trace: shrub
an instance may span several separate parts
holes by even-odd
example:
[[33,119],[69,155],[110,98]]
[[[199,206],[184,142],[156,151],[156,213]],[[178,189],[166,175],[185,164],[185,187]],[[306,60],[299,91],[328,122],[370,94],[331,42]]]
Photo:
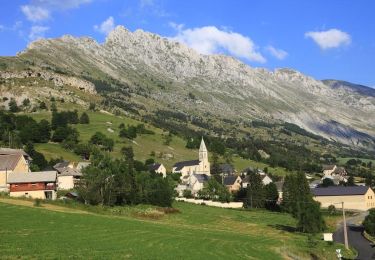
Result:
[[41,206],[42,202],[41,199],[35,199],[34,202],[33,206],[37,207],[41,207],[42,205]]
[[375,236],[375,208],[373,208],[369,210],[369,214],[366,217],[363,223],[363,225],[365,229],[366,232],[372,236]]
[[193,198],[193,196],[191,190],[186,189],[186,190],[183,191],[183,197],[188,198]]
[[328,212],[330,215],[334,215],[338,212],[337,211],[334,205],[330,205],[328,208]]

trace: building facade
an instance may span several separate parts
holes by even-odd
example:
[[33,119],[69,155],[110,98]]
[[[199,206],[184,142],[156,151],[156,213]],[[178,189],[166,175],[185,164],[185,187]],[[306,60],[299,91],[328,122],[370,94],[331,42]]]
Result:
[[8,183],[10,186],[10,197],[24,197],[36,199],[48,199],[55,200],[57,196],[56,191],[57,187],[56,183],[57,179],[57,175],[56,171],[48,171],[44,172],[31,172],[22,174],[16,173],[10,173],[8,176]]
[[10,173],[21,173],[19,174],[30,172],[29,164],[32,159],[29,155],[22,150],[14,149],[0,148],[0,191],[7,191],[8,189],[7,180]]
[[365,186],[332,186],[330,187],[322,188],[318,188],[312,189],[313,196],[314,200],[320,202],[322,208],[327,208],[331,205],[334,205],[336,208],[341,207],[343,201],[345,209],[365,211],[371,208],[375,208],[375,194],[373,190],[369,187]]

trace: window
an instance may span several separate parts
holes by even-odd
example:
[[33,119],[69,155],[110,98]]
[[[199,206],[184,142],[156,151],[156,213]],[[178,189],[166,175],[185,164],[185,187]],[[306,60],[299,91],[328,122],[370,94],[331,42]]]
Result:
[[36,186],[36,184],[34,183],[32,183],[32,186]]

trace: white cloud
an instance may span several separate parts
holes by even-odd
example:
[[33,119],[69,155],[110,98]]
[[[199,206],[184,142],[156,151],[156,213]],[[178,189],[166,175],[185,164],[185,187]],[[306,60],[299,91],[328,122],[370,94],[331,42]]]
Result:
[[248,60],[263,63],[267,60],[257,51],[257,47],[251,39],[236,32],[221,30],[214,26],[208,26],[190,29],[183,29],[183,26],[173,23],[169,24],[177,30],[177,35],[170,39],[186,44],[200,53],[205,54],[227,53],[236,57]]
[[1,25],[0,26],[0,32],[5,30],[5,26]]
[[21,6],[21,10],[28,20],[32,22],[38,22],[46,20],[50,18],[51,12],[61,10],[65,10],[79,7],[82,4],[88,3],[93,0],[34,0],[29,3],[31,4]]
[[112,31],[114,29],[115,25],[114,18],[111,16],[109,17],[99,25],[95,25],[94,28],[97,31],[106,35]]
[[349,45],[351,42],[351,37],[348,33],[341,31],[337,29],[329,29],[331,30],[323,31],[314,31],[306,32],[305,35],[306,38],[310,38],[317,44],[318,44],[321,49],[326,50],[324,49],[336,48],[340,47],[344,45]]
[[142,8],[152,6],[155,4],[154,1],[155,0],[140,0],[140,7]]
[[42,7],[30,5],[23,5],[25,6],[21,6],[21,11],[23,12],[27,19],[33,22],[41,21],[44,20],[48,19],[50,15],[48,10]]
[[174,22],[169,22],[168,25],[173,28],[173,29],[177,31],[181,31],[183,29],[184,25],[185,24],[178,24]]
[[49,30],[49,27],[43,26],[32,26],[30,32],[28,36],[31,41],[37,40],[41,38],[44,38],[45,33]]
[[270,54],[276,58],[280,60],[281,60],[285,59],[288,55],[288,54],[285,50],[279,49],[276,48],[270,45],[266,47],[265,46],[265,50]]

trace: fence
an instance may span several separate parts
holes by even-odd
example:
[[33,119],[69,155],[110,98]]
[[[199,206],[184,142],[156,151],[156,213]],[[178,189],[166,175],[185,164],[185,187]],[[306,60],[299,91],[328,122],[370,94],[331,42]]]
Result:
[[224,203],[215,201],[199,199],[178,198],[175,199],[178,201],[182,201],[190,203],[199,204],[200,204],[204,203],[205,205],[217,207],[226,208],[242,208],[243,206],[243,202],[234,202]]

